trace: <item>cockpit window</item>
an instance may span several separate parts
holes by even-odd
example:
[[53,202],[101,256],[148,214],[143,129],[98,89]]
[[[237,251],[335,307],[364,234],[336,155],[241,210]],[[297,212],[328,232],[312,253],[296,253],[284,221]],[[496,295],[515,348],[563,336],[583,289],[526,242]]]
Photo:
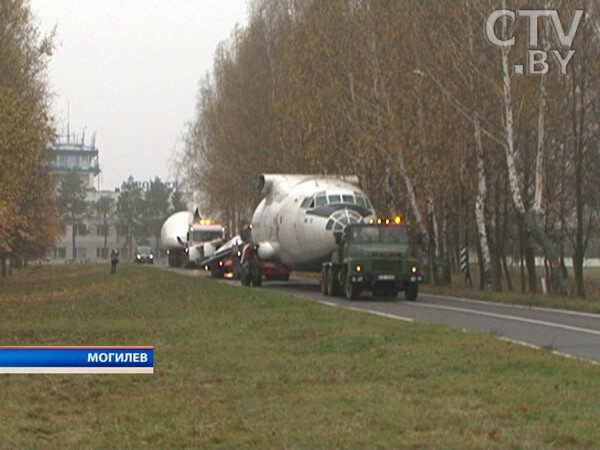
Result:
[[354,192],[353,194],[332,194],[328,195],[323,191],[318,193],[311,197],[305,198],[300,207],[310,209],[319,208],[327,205],[340,204],[357,205],[361,207],[373,210],[373,208],[369,200],[362,194],[358,192]]

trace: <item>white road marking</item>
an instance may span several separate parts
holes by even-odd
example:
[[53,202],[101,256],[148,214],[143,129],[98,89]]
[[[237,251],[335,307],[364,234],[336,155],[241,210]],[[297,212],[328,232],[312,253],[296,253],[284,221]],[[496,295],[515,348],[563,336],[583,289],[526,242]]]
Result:
[[318,300],[316,301],[318,302],[325,305],[334,307],[338,307],[339,305],[335,303],[326,301]]
[[[557,356],[571,359],[588,363],[596,366],[600,365],[600,362],[593,360],[577,356],[559,351],[552,351],[553,355]],[[542,347],[528,343],[523,341],[507,338],[502,336],[498,336],[497,339],[508,342],[514,344],[530,348],[541,351]]]
[[511,339],[503,336],[498,336],[497,339],[511,343],[527,347],[538,350],[542,349],[541,348],[541,347],[530,343],[518,340]]
[[396,315],[381,312],[377,311],[363,309],[355,307],[344,307],[347,309],[354,311],[362,312],[366,312],[371,314],[376,315],[383,317],[399,320],[409,322],[414,322],[414,319]]
[[576,356],[566,353],[558,351],[553,351],[552,353],[557,356],[559,356],[567,358],[586,362],[590,363],[594,365],[600,365],[600,363],[597,361],[587,359]]
[[419,303],[411,303],[410,306],[417,307],[439,309],[470,314],[479,315],[527,323],[544,326],[563,329],[583,333],[596,335],[600,336],[600,331],[591,329],[583,328],[545,321],[525,318],[514,316],[474,310],[444,306],[442,305],[435,305]]

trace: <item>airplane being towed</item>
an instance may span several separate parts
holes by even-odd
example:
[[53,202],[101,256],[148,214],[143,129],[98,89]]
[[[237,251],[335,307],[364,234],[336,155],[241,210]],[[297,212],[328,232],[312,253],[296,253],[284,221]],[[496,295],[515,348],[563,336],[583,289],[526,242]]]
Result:
[[372,203],[358,185],[358,176],[271,174],[263,174],[258,177],[257,187],[264,197],[255,210],[252,220],[252,241],[258,246],[257,253],[259,260],[273,262],[291,270],[321,271],[322,263],[329,259],[333,251],[337,248],[335,234],[341,233],[347,224],[366,222],[376,218]]

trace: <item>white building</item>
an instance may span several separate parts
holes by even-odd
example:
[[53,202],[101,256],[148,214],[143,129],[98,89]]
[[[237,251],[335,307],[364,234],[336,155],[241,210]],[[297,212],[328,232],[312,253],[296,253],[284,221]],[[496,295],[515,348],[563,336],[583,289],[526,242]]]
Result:
[[[74,170],[80,175],[87,189],[87,196],[86,201],[91,204],[103,196],[113,198],[116,207],[118,192],[96,190],[95,188],[100,170],[98,158],[99,151],[95,144],[95,134],[89,145],[85,143],[85,136],[80,137],[70,135],[58,138],[58,141],[46,149],[50,172],[57,189],[63,177],[68,173]],[[75,259],[81,261],[107,260],[111,249],[117,247],[124,241],[124,237],[119,237],[114,217],[108,218],[108,232],[105,245],[105,231],[101,218],[94,217],[93,208],[82,223],[77,225],[75,257],[73,259],[72,232],[72,227],[67,224],[66,231],[54,248],[48,251],[47,257],[52,260],[61,261],[67,261]]]

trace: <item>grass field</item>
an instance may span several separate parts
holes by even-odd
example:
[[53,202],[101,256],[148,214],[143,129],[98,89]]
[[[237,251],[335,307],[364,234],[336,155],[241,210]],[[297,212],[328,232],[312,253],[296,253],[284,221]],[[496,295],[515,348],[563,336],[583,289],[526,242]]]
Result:
[[113,277],[103,265],[65,265],[25,271],[0,282],[0,345],[153,345],[155,349],[155,375],[0,375],[0,447],[126,446],[323,447],[586,447],[600,444],[600,367],[500,341],[491,336],[458,331],[446,327],[403,322],[322,305],[262,289],[243,289],[206,279],[194,279],[150,268],[124,264]]

